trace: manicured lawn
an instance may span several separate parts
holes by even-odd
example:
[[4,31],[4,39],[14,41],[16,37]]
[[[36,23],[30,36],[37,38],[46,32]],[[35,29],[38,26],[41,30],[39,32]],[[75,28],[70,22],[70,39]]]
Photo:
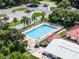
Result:
[[49,0],[45,0],[43,1],[50,2],[50,0]]
[[58,34],[63,37],[64,35],[65,37],[65,31],[63,31]]
[[55,7],[50,7],[50,9],[51,11],[57,8]]
[[45,47],[49,44],[48,43],[45,39],[43,40],[39,43],[41,47]]
[[21,24],[21,20],[19,20],[15,23],[16,22],[10,22],[9,24],[10,28],[11,26],[15,26]]
[[7,15],[5,14],[0,14],[0,17],[5,17]]
[[40,59],[32,55],[27,51],[24,53],[28,58],[29,59]]
[[14,12],[18,11],[24,11],[28,9],[26,8],[18,8],[14,10],[12,12],[16,13]]
[[43,12],[40,13],[35,13],[31,16],[34,17],[32,18],[42,16],[46,14]]
[[43,0],[46,2],[53,2],[55,0]]

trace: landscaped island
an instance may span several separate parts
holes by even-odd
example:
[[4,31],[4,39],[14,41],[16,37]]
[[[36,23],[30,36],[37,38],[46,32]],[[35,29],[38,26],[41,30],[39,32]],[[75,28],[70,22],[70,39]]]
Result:
[[26,11],[28,9],[26,8],[18,8],[14,10],[11,11],[14,13],[17,11]]
[[44,16],[46,14],[43,12],[39,13],[34,13],[32,16],[33,18],[41,16]]
[[0,14],[0,17],[5,17],[7,15],[5,14]]

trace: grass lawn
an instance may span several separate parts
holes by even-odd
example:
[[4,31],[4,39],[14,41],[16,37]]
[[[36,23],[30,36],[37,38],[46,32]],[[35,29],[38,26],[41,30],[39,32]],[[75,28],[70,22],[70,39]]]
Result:
[[47,44],[46,40],[45,39],[41,41],[40,44]]
[[50,0],[43,0],[46,2],[50,2]]
[[63,31],[58,34],[63,37],[65,36],[65,31]]
[[29,59],[40,59],[32,55],[27,51],[24,53],[28,58]]
[[0,17],[5,17],[7,15],[5,14],[0,14]]
[[56,7],[50,7],[50,9],[51,11],[56,9]]
[[43,40],[39,43],[41,47],[46,47],[48,45],[48,41],[47,43],[46,39]]
[[26,8],[18,8],[14,10],[11,11],[15,13],[17,11],[24,11],[28,9]]
[[21,24],[21,20],[17,20],[16,24],[15,22],[10,22],[9,25],[10,27],[15,26]]
[[46,14],[43,12],[40,13],[35,13],[31,16],[34,17],[32,18],[42,16]]

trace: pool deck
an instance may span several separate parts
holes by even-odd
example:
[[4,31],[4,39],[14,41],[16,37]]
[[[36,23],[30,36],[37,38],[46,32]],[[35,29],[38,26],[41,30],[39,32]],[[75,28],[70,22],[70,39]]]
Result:
[[28,32],[39,27],[40,26],[45,25],[45,24],[58,29],[54,30],[56,31],[51,31],[48,33],[39,38],[39,40],[37,40],[29,36],[27,36],[25,37],[29,39],[27,40],[34,40],[39,42],[48,37],[52,34],[53,34],[62,29],[64,27],[59,26],[55,24],[50,25],[49,23],[42,23],[29,29],[24,31],[23,33],[22,31],[23,34]]

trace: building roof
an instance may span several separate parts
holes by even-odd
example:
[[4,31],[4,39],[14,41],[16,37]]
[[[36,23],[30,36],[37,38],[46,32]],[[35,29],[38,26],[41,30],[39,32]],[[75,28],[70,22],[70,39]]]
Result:
[[66,32],[66,34],[79,38],[79,25],[76,25],[74,26]]
[[48,43],[50,44],[46,47],[45,52],[48,53],[49,53],[58,57],[60,57],[64,59],[79,59],[79,45],[76,44],[68,41],[67,40],[59,39],[55,39],[50,42],[52,43]]
[[47,37],[47,41],[53,41],[51,40],[56,39],[61,38],[61,36],[57,34],[52,34],[54,35],[49,35],[51,36]]

